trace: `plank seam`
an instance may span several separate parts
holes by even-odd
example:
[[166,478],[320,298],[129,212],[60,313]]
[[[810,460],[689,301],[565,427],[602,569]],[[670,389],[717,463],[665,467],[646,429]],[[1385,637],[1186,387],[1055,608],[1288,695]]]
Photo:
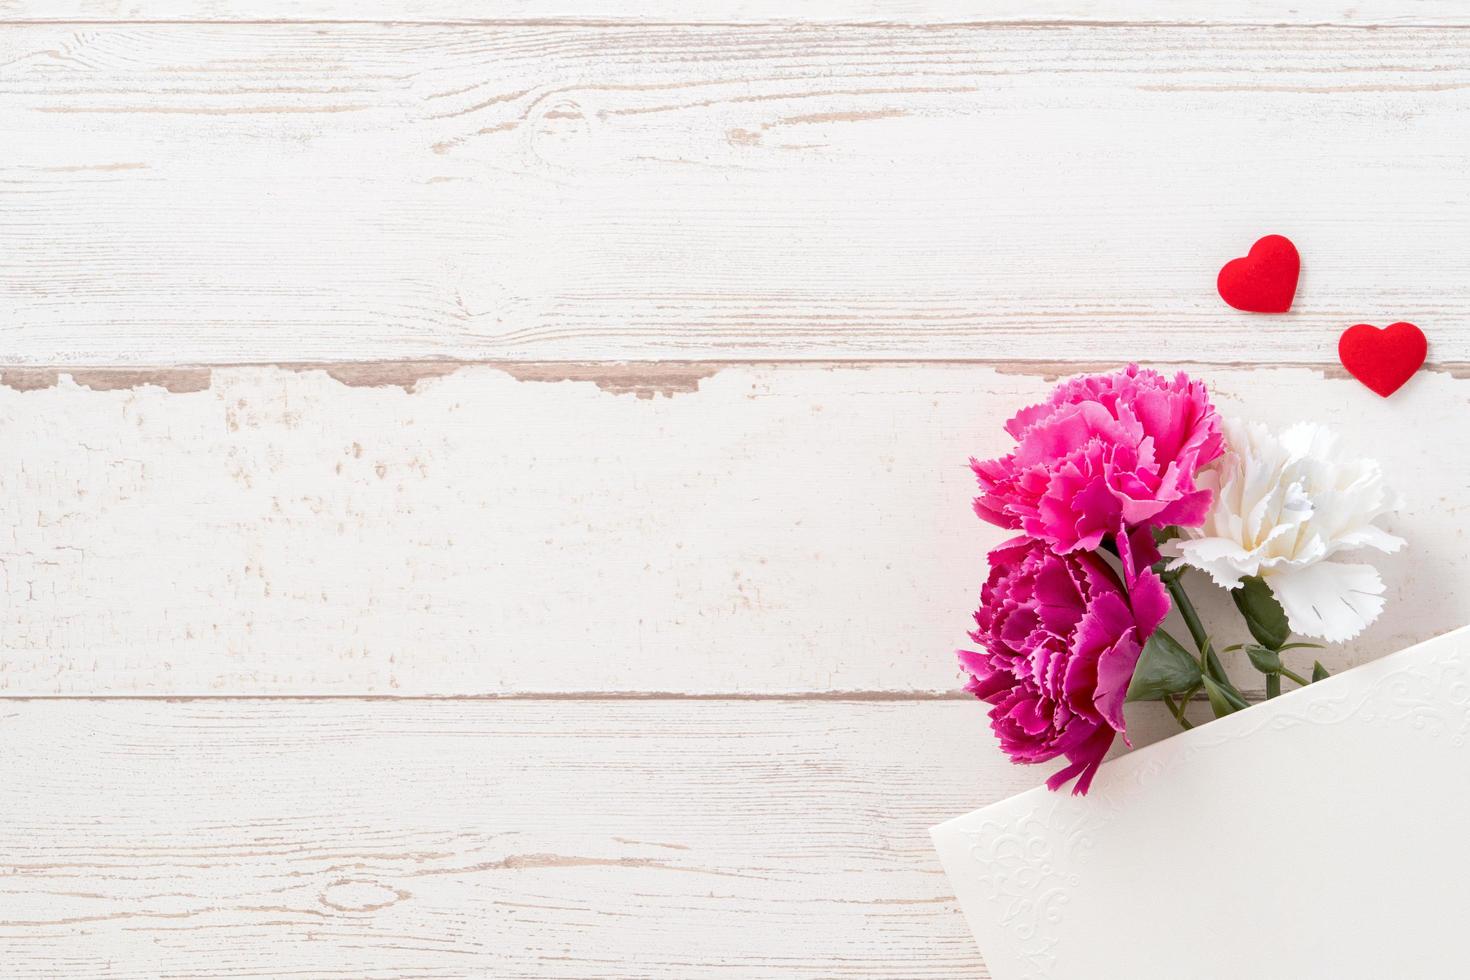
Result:
[[60,26],[64,27],[191,26],[219,27],[326,26],[529,28],[664,28],[758,29],[804,27],[815,29],[947,30],[1144,29],[1249,29],[1304,30],[1334,29],[1367,31],[1390,30],[1470,30],[1470,24],[1437,22],[1245,21],[1090,20],[1080,19],[966,21],[923,21],[881,20],[833,21],[790,19],[775,19],[740,21],[698,20],[691,21],[593,18],[396,20],[392,19],[59,19],[0,19],[0,27]]
[[[961,689],[940,691],[854,691],[767,693],[599,692],[534,692],[494,694],[430,695],[334,694],[279,694],[271,695],[225,694],[160,695],[138,694],[88,695],[0,695],[0,704],[11,702],[151,702],[174,703],[215,702],[297,702],[304,703],[349,702],[553,702],[568,701],[601,702],[776,702],[879,703],[907,704],[941,702],[970,702],[974,697]],[[1264,690],[1241,690],[1245,700],[1253,704],[1266,700]],[[1201,694],[1191,700],[1206,704],[1206,698]]]
[[[824,357],[670,359],[666,358],[570,359],[446,359],[424,358],[371,360],[191,362],[172,364],[66,364],[0,363],[0,384],[22,390],[54,386],[56,375],[67,374],[84,387],[133,387],[139,384],[195,383],[206,380],[210,371],[261,368],[300,372],[323,371],[349,386],[395,384],[448,374],[460,369],[482,367],[502,370],[526,380],[577,380],[573,377],[548,378],[534,375],[564,372],[569,375],[612,368],[666,368],[692,371],[750,367],[792,366],[818,369],[952,366],[989,367],[1003,373],[1048,375],[1113,369],[1128,358],[1109,360],[1026,359],[942,357]],[[1268,361],[1144,358],[1149,366],[1173,368],[1195,367],[1225,370],[1284,369],[1318,370],[1328,378],[1343,379],[1350,377],[1339,361]],[[1461,379],[1470,378],[1470,361],[1426,361],[1421,370]]]
[[938,691],[892,691],[870,690],[755,693],[695,693],[663,691],[516,692],[504,693],[439,695],[433,694],[401,695],[367,694],[136,694],[20,695],[0,694],[0,702],[59,701],[136,701],[161,702],[230,701],[289,701],[312,702],[341,701],[388,702],[487,701],[686,701],[781,702],[819,701],[824,702],[916,702],[973,700],[971,695],[957,689]]

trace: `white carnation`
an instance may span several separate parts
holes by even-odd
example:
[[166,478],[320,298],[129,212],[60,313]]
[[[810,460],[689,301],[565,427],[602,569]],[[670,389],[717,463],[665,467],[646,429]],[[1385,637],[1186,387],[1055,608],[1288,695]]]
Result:
[[1166,552],[1177,557],[1170,568],[1188,565],[1208,573],[1217,584],[1229,590],[1239,586],[1245,576],[1261,576],[1272,589],[1295,633],[1336,642],[1352,639],[1377,617],[1383,607],[1384,583],[1371,565],[1330,560],[1339,553],[1369,547],[1389,554],[1405,543],[1372,523],[1398,505],[1384,486],[1379,465],[1373,460],[1341,458],[1332,432],[1311,422],[1294,425],[1278,438],[1264,426],[1226,418],[1223,427],[1228,452],[1198,476],[1197,485],[1215,490],[1212,508],[1202,527],[1181,529],[1183,537],[1168,544]]

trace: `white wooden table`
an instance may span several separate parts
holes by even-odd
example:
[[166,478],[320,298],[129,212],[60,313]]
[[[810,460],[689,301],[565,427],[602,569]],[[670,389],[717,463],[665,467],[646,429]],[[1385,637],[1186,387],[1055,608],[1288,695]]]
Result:
[[[1275,422],[1317,417],[1384,462],[1409,502],[1396,527],[1412,548],[1382,563],[1392,600],[1380,623],[1330,662],[1338,669],[1470,620],[1465,435],[1470,402],[1470,11],[1455,1],[1220,2],[617,0],[0,0],[0,500],[0,973],[7,977],[619,978],[986,977],[925,835],[929,824],[1036,784],[1046,773],[1008,766],[952,667],[996,533],[970,518],[967,456],[1002,450],[1001,419],[1066,373],[1135,359],[1198,371],[1227,408]],[[1294,238],[1306,268],[1293,313],[1271,319],[1232,312],[1213,295],[1217,267],[1270,231]],[[1426,329],[1432,365],[1387,403],[1346,378],[1334,354],[1343,327],[1403,319]],[[1142,730],[1167,731],[1145,705]]]

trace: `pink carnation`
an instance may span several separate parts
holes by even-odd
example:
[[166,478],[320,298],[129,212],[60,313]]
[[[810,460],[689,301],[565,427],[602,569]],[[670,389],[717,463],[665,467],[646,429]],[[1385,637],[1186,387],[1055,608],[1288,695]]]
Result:
[[959,651],[961,666],[972,676],[966,689],[993,706],[988,716],[1004,751],[1017,763],[1040,763],[1063,755],[1072,763],[1047,781],[1055,790],[1077,776],[1074,793],[1085,794],[1116,734],[1126,734],[1122,706],[1144,642],[1166,615],[1170,604],[1160,578],[1145,568],[1136,576],[1130,595],[1107,563],[1090,551],[1059,555],[1037,540],[1018,536],[990,553],[991,572],[983,590],[972,638],[985,652]]
[[1119,547],[1126,547],[1126,534],[1135,528],[1171,525],[1196,526],[1203,522],[1211,502],[1211,491],[1196,486],[1195,472],[1221,455],[1223,448],[1220,422],[1204,385],[1179,372],[1172,381],[1153,371],[1133,365],[1116,373],[1079,377],[1061,384],[1047,402],[1021,410],[1005,427],[1018,444],[1011,454],[994,460],[970,460],[982,490],[974,509],[983,520],[1045,540],[1057,551],[1096,550],[1107,536],[1119,536]]

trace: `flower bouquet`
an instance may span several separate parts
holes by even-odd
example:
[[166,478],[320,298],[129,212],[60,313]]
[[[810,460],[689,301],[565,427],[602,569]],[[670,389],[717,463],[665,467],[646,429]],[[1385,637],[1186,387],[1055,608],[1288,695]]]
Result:
[[[1044,403],[1021,410],[1006,426],[1016,445],[1005,457],[973,462],[981,491],[974,507],[981,518],[1019,533],[994,550],[971,637],[979,647],[958,653],[972,693],[985,702],[1000,747],[1017,763],[1065,762],[1043,786],[934,827],[938,853],[994,980],[1327,980],[1470,977],[1470,947],[1458,942],[1460,910],[1470,904],[1470,847],[1462,830],[1470,796],[1470,627],[1329,677],[1311,648],[1353,638],[1381,613],[1385,584],[1361,556],[1403,547],[1377,522],[1397,506],[1374,462],[1342,456],[1330,433],[1306,423],[1276,434],[1260,424],[1220,418],[1199,381],[1130,368],[1064,382]],[[1128,737],[1122,709],[1127,701],[1158,702],[1186,732],[1103,762],[1117,736]],[[1265,699],[1247,698],[1224,664],[1263,675]],[[1225,588],[1233,602],[1200,603],[1219,621],[1206,622],[1190,597]],[[1207,699],[1215,720],[1192,727],[1184,707]]]
[[[1219,417],[1203,384],[1181,373],[1170,378],[1132,364],[1121,371],[1066,380],[1045,402],[1022,409],[1004,426],[1017,445],[1003,458],[971,461],[982,491],[973,504],[980,519],[1021,533],[993,550],[971,637],[982,649],[958,651],[970,692],[990,705],[990,724],[1004,751],[1018,764],[1065,758],[1069,764],[1049,778],[1048,787],[1086,794],[1116,736],[1126,739],[1125,701],[1159,701],[1186,730],[1185,706],[1202,693],[1217,718],[1247,709],[1248,701],[1223,666],[1219,653],[1243,649],[1252,667],[1263,674],[1267,699],[1281,694],[1283,680],[1303,686],[1328,676],[1320,662],[1294,664],[1301,650],[1353,638],[1382,611],[1384,584],[1372,565],[1344,558],[1365,548],[1390,553],[1405,543],[1374,523],[1397,506],[1375,462],[1342,456],[1331,433],[1304,422],[1277,434],[1260,424]],[[1229,593],[1242,622],[1205,625],[1196,611],[1184,575],[1192,568]],[[1171,607],[1178,611],[1188,634],[1185,642],[1162,627]]]

